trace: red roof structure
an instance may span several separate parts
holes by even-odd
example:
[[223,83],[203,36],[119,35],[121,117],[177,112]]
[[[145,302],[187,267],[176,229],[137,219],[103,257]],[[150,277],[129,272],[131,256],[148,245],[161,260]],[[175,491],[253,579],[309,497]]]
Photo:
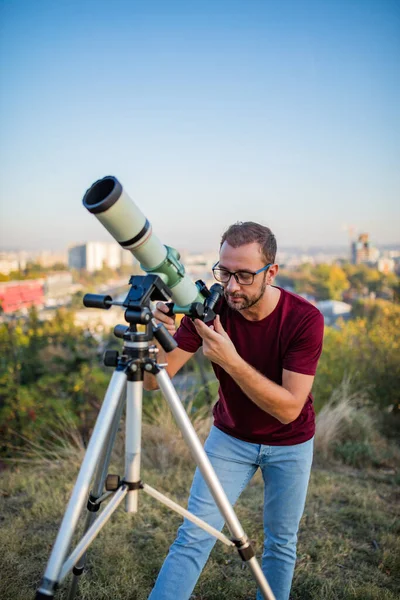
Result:
[[26,309],[32,306],[40,307],[44,305],[44,280],[24,280],[22,281],[15,281],[0,283],[0,303],[1,311],[8,314]]

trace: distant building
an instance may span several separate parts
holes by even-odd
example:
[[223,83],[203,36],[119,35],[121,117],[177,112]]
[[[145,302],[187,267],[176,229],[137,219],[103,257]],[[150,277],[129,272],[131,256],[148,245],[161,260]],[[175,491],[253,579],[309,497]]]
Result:
[[363,233],[359,235],[359,236],[357,241],[351,243],[351,260],[352,264],[373,263],[377,262],[379,255],[379,251],[370,242],[368,233]]
[[54,266],[58,264],[63,265],[67,265],[68,259],[67,254],[68,253],[64,252],[39,251],[39,252],[32,253],[32,258],[30,258],[30,262],[34,262],[40,265],[45,268],[49,268]]
[[89,272],[99,271],[105,266],[116,269],[124,265],[132,265],[134,261],[133,255],[128,251],[121,248],[118,244],[114,243],[90,242],[69,248],[68,253],[68,266],[74,269],[81,270],[85,269]]
[[351,315],[352,305],[340,301],[332,300],[324,300],[322,301],[316,302],[316,306],[320,311],[324,317],[324,321],[326,325],[334,325],[334,324],[338,318],[342,318],[347,321]]
[[53,273],[45,277],[44,284],[45,306],[50,307],[59,306],[70,302],[72,295],[83,287],[79,284],[74,284],[73,281],[72,273],[68,272],[59,272],[57,273]]
[[377,267],[379,271],[385,274],[392,273],[395,271],[395,260],[391,258],[388,258],[384,257],[380,259],[379,258]]
[[0,312],[7,314],[13,313],[19,311],[26,312],[30,307],[35,306],[40,309],[45,305],[44,284],[44,280],[40,279],[33,280],[11,281],[10,282],[0,283]]
[[39,309],[63,305],[68,303],[71,299],[72,294],[81,289],[82,285],[73,283],[72,274],[67,272],[58,272],[37,279],[17,280],[0,283],[0,313],[9,314],[19,312],[23,314],[27,312],[30,307],[34,306]]
[[65,252],[37,251],[19,251],[17,252],[0,252],[0,273],[8,275],[12,272],[24,271],[30,264],[35,263],[45,268],[49,268],[55,265],[67,265],[67,255]]
[[16,272],[24,270],[26,266],[28,259],[28,253],[24,251],[25,252],[0,252],[0,273],[7,275],[11,272],[15,271]]
[[191,253],[183,252],[180,259],[185,268],[185,271],[190,278],[194,281],[201,280],[205,282],[207,286],[212,285],[215,281],[212,274],[212,267],[218,261],[218,256],[215,252],[211,253]]

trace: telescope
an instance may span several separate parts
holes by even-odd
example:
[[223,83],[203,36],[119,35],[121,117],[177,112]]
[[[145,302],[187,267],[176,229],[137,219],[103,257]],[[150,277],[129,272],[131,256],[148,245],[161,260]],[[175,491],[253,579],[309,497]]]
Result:
[[170,290],[173,303],[169,305],[170,313],[188,314],[194,318],[202,318],[207,321],[203,306],[208,298],[208,306],[211,300],[209,291],[201,280],[195,284],[185,273],[185,268],[179,260],[181,256],[176,249],[163,245],[153,232],[151,224],[125,191],[119,181],[114,176],[106,176],[93,184],[87,191],[83,199],[83,204],[87,210],[97,218],[119,244],[123,248],[130,251],[139,262],[142,269],[148,274],[158,275]]

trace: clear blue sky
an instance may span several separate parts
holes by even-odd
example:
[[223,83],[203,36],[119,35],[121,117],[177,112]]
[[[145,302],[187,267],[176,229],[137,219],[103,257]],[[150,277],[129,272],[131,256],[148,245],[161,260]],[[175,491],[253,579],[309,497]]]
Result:
[[214,249],[225,227],[238,220],[255,220],[271,226],[281,246],[348,243],[344,223],[369,232],[376,243],[400,243],[400,3],[396,0],[212,0],[107,1],[93,0],[0,0],[0,248],[65,249],[68,244],[89,240],[112,240],[108,233],[82,206],[81,199],[92,182],[108,174],[115,175],[151,222],[160,240],[179,249]]

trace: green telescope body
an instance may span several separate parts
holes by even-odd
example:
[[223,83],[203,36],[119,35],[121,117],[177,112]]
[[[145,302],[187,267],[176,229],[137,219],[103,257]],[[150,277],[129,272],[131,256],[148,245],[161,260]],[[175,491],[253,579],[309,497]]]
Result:
[[152,226],[137,206],[124,190],[121,184],[115,177],[107,176],[93,184],[87,191],[83,199],[83,204],[90,213],[94,214],[102,224],[122,247],[130,251],[140,263],[141,268],[146,272],[158,275],[171,290],[172,299],[175,304],[174,312],[186,313],[185,309],[195,302],[204,303],[205,297],[200,292],[197,286],[185,273],[184,267],[180,261],[180,254],[174,249],[162,244],[152,231]]

